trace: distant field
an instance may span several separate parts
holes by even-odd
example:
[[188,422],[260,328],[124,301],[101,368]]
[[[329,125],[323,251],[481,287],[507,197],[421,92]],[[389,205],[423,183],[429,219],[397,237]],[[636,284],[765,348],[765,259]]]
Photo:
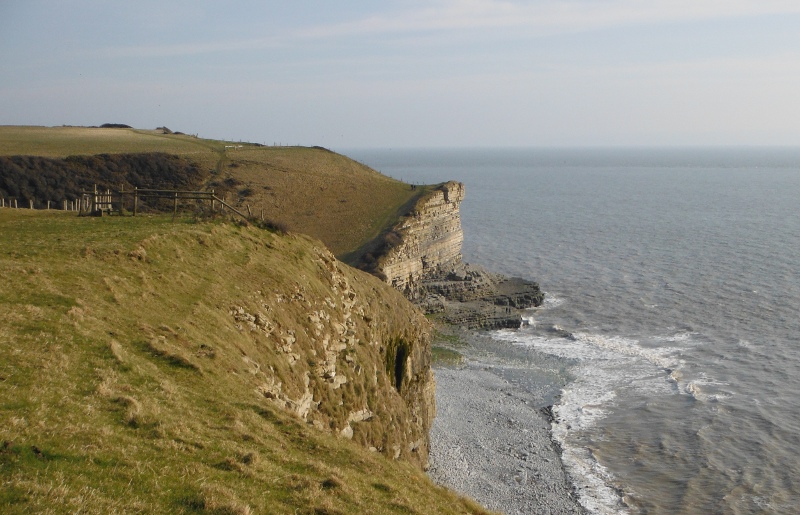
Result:
[[73,127],[5,126],[0,126],[0,155],[37,155],[49,157],[65,157],[69,155],[108,153],[164,152],[183,155],[221,152],[224,148],[224,142],[201,139],[183,135],[166,135],[154,130],[116,129]]
[[[264,217],[287,226],[290,230],[310,235],[321,240],[339,257],[346,256],[380,235],[381,231],[395,221],[404,208],[425,191],[385,176],[344,156],[320,148],[298,147],[270,147],[203,139],[184,135],[166,135],[154,130],[63,127],[0,126],[0,155],[35,155],[51,157],[63,157],[80,154],[162,152],[189,157],[212,174],[206,185],[208,189],[229,191],[228,200],[243,211],[249,207],[255,217]],[[225,148],[234,144],[238,148]]]

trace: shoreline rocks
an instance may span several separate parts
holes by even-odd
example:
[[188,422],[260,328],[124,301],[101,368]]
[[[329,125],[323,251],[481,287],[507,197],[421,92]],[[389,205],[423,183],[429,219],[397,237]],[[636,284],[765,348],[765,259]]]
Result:
[[460,219],[460,206],[465,194],[464,184],[451,181],[437,186],[417,200],[392,228],[371,244],[375,249],[370,260],[365,260],[366,254],[355,260],[354,265],[372,273],[391,285],[428,314],[440,313],[446,323],[472,329],[494,329],[519,327],[522,322],[521,310],[541,305],[544,296],[537,283],[519,278],[512,278],[490,272],[479,266],[463,263],[461,250],[464,237]]
[[518,328],[522,323],[522,310],[542,305],[544,294],[537,283],[519,278],[510,278],[503,275],[490,272],[479,266],[460,263],[440,277],[421,281],[417,298],[412,300],[428,314],[440,313],[446,323],[471,329],[487,329]]

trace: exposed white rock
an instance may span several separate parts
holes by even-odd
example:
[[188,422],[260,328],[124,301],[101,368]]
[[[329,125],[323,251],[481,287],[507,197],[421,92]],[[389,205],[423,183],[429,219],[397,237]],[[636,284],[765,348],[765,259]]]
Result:
[[406,217],[393,229],[399,235],[400,243],[392,249],[388,250],[381,260],[379,269],[386,276],[386,281],[397,289],[408,294],[413,292],[419,281],[461,263],[463,236],[460,219],[460,204],[464,197],[464,185],[457,182],[448,182],[420,203],[410,215]]

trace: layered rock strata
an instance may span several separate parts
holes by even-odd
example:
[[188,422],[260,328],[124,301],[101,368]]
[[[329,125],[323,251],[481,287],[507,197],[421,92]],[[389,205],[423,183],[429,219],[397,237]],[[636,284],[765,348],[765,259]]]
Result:
[[441,185],[418,202],[409,214],[401,219],[388,235],[389,246],[379,260],[379,269],[387,282],[413,300],[419,297],[421,281],[440,277],[448,273],[462,261],[461,249],[463,241],[459,207],[464,197],[464,184],[451,181]]
[[460,205],[465,193],[463,184],[451,181],[438,186],[433,192],[420,199],[409,214],[401,219],[384,238],[388,244],[377,261],[377,274],[428,313],[441,313],[447,323],[474,328],[489,329],[519,327],[522,321],[520,310],[540,305],[545,297],[536,283],[518,278],[512,278],[489,272],[482,268],[463,263],[461,250],[464,236],[460,220]]

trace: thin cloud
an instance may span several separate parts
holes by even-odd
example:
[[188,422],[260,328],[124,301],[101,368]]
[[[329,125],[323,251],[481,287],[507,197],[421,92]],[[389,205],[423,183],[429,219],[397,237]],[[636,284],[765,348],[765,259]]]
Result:
[[776,14],[800,14],[800,3],[795,1],[773,0],[645,0],[568,0],[564,1],[544,0],[523,3],[491,0],[445,0],[432,7],[403,11],[383,13],[344,23],[313,27],[298,31],[298,36],[318,38],[384,33],[398,33],[471,29],[490,29],[524,27],[536,29],[545,33],[577,31],[626,25],[689,21]]
[[384,35],[407,35],[456,31],[490,31],[522,29],[532,36],[583,31],[613,27],[785,14],[800,14],[800,2],[780,0],[538,0],[531,2],[518,2],[498,0],[442,0],[432,5],[415,9],[388,10],[350,21],[325,25],[290,27],[267,37],[160,45],[156,44],[109,47],[96,51],[104,57],[166,57],[286,47],[305,41]]

